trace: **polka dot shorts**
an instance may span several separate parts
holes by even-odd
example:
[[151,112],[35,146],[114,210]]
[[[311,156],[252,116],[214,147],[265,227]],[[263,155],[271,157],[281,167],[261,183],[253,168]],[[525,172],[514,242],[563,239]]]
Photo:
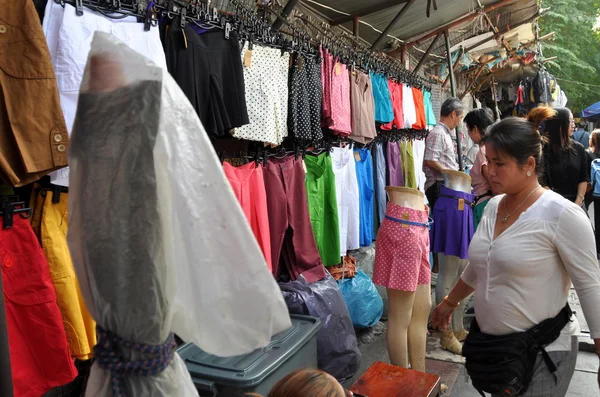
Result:
[[[431,280],[431,274],[429,258],[429,231],[427,227],[403,224],[386,218],[379,229],[377,240],[374,268],[373,282],[378,285],[397,290],[411,292],[416,291],[418,285],[428,285]],[[386,211],[386,216],[418,223],[428,223],[428,211],[421,211],[397,205],[389,201]]]

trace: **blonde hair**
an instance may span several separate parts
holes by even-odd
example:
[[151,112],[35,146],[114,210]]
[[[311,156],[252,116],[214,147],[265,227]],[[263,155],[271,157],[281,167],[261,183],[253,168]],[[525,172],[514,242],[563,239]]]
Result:
[[[281,379],[273,388],[270,392],[267,397],[343,397],[343,395],[339,395],[339,383],[333,378],[325,372],[315,369],[302,369],[294,372]],[[257,394],[247,394],[247,396],[258,397],[264,397]]]

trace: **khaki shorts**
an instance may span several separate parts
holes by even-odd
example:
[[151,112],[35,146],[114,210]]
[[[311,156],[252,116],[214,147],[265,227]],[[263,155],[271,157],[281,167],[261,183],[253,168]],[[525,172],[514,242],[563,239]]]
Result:
[[67,152],[69,139],[60,105],[56,80],[45,37],[33,2],[29,1],[0,0],[0,78],[0,178],[11,185],[18,187],[30,183],[55,170],[67,166]]

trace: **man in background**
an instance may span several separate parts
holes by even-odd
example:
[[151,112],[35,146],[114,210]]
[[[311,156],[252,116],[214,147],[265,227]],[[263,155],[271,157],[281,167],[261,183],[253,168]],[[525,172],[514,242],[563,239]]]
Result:
[[585,150],[589,148],[590,133],[587,130],[587,123],[583,122],[579,122],[578,124],[577,122],[577,127],[572,137],[572,139],[580,143],[584,146]]

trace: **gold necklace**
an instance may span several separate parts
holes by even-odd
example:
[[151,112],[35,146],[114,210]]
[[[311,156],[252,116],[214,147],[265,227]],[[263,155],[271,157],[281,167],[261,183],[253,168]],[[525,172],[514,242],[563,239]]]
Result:
[[502,223],[506,223],[509,217],[513,215],[516,211],[524,205],[526,201],[530,198],[532,194],[538,190],[541,186],[542,185],[538,185],[534,190],[530,192],[520,205],[514,210],[510,213],[508,213],[506,205],[506,196],[504,199],[504,208],[506,215],[501,219]]

